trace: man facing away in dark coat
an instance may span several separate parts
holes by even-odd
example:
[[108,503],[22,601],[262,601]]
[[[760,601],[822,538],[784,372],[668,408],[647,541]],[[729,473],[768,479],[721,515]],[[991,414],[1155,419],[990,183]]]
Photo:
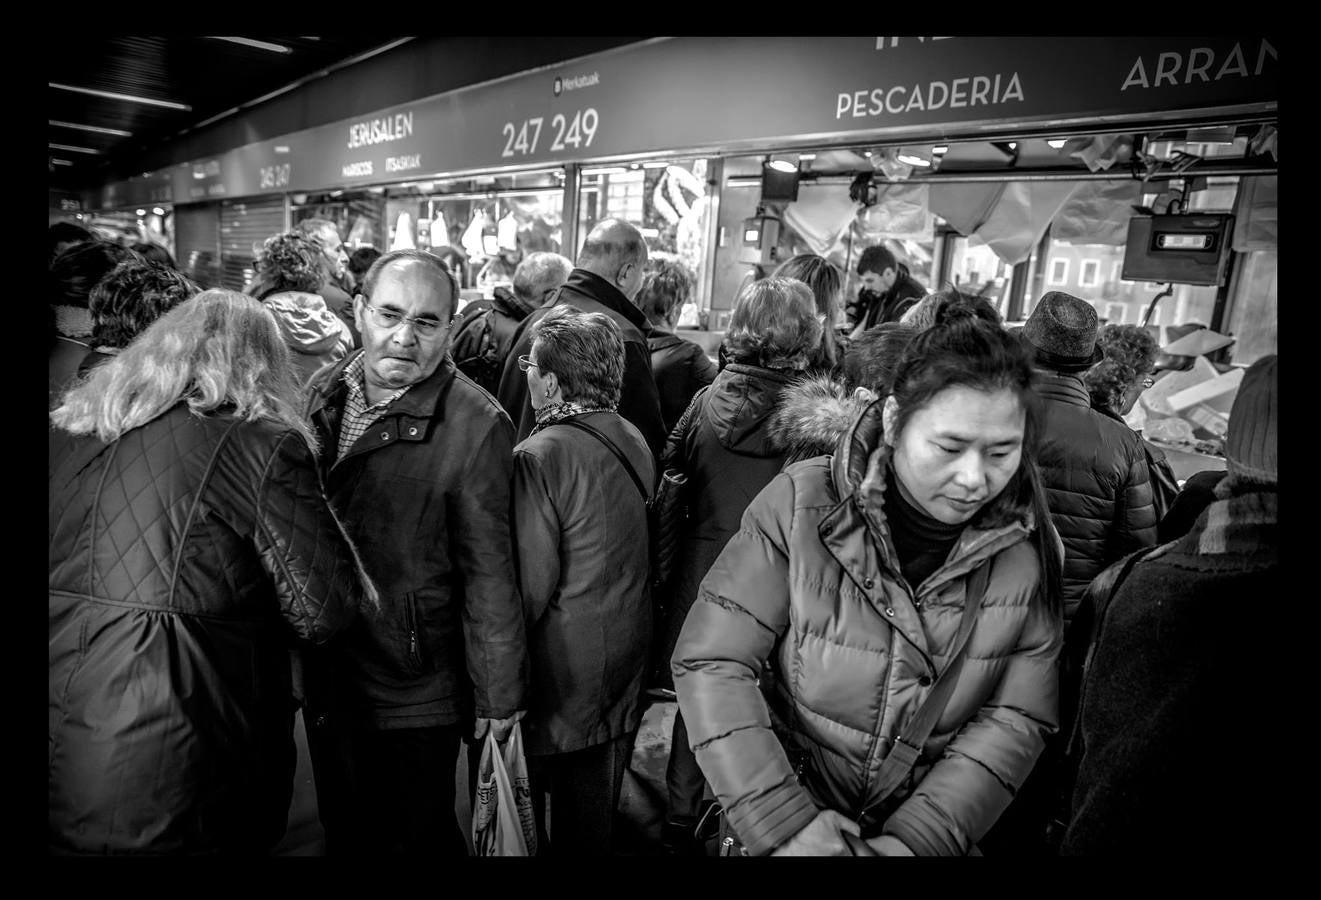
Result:
[[458,297],[457,285],[441,260],[422,250],[399,250],[384,255],[369,271],[354,306],[364,348],[311,377],[307,410],[321,443],[319,463],[328,499],[359,549],[364,568],[380,592],[381,613],[362,617],[339,641],[305,657],[308,736],[328,854],[467,855],[467,844],[455,818],[455,774],[461,737],[484,737],[488,728],[503,741],[525,709],[526,641],[511,544],[512,423],[493,398],[456,370],[447,352],[451,319]]
[[641,287],[648,251],[639,229],[620,219],[604,219],[591,230],[569,278],[549,303],[524,319],[508,355],[499,387],[498,399],[515,424],[518,442],[529,436],[536,423],[524,376],[517,366],[518,358],[531,352],[530,328],[551,308],[564,303],[585,312],[600,312],[612,318],[621,328],[625,345],[625,366],[618,413],[640,430],[654,458],[659,458],[666,436],[657,389],[652,374],[646,317],[632,302]]

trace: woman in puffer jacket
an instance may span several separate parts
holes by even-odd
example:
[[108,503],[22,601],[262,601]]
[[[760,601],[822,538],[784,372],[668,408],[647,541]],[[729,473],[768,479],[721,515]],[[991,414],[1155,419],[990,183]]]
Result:
[[[1057,723],[1057,663],[1062,627],[1058,585],[1061,559],[1032,461],[1037,414],[1030,361],[1013,338],[963,305],[948,305],[930,330],[914,338],[899,365],[891,395],[868,406],[831,455],[789,465],[748,507],[741,525],[707,575],[679,638],[672,667],[680,706],[698,762],[727,814],[729,826],[751,855],[842,855],[863,851],[843,835],[858,835],[880,855],[958,855],[971,853],[1023,782]],[[928,735],[905,732],[953,659],[951,691]],[[905,768],[885,763],[891,754],[913,766],[887,795],[879,780]],[[961,653],[954,652],[968,602],[971,632]]]
[[[784,461],[783,450],[769,436],[769,424],[783,392],[802,376],[820,345],[821,327],[808,286],[796,280],[774,276],[749,284],[736,301],[724,346],[731,361],[709,386],[699,391],[669,438],[661,460],[665,469],[686,473],[689,512],[676,565],[661,656],[666,667],[685,617],[697,596],[700,582],[734,532],[750,500],[778,474]],[[694,831],[700,817],[705,782],[688,746],[682,714],[675,717],[667,775],[669,811],[662,838],[667,852],[694,856],[702,851]]]
[[244,292],[263,303],[274,316],[287,347],[300,385],[305,385],[312,375],[323,366],[341,361],[353,346],[353,337],[349,328],[327,305],[319,292],[324,278],[320,247],[302,233],[290,232],[274,235],[266,240],[256,262],[257,275]]
[[64,396],[51,418],[49,521],[49,777],[48,836],[52,852],[95,855],[138,854],[264,853],[277,845],[285,830],[296,766],[289,652],[296,639],[322,643],[349,624],[370,588],[324,497],[313,461],[314,435],[302,417],[288,356],[271,316],[248,296],[212,289],[178,305]]

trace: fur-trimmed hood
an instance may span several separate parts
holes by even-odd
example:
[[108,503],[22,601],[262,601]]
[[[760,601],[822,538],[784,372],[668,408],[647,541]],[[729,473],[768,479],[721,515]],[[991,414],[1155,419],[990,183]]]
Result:
[[849,393],[844,385],[824,375],[808,377],[782,391],[779,407],[769,423],[769,434],[771,441],[786,452],[786,463],[833,453],[837,443],[871,402],[869,398]]

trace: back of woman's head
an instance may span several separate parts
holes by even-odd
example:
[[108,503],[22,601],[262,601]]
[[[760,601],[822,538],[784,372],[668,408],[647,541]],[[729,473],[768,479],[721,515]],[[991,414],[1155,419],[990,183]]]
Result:
[[600,313],[585,313],[569,306],[557,306],[532,327],[533,344],[532,353],[539,367],[556,375],[565,400],[593,407],[613,409],[618,405],[623,379],[625,349],[620,327],[609,317]]
[[914,329],[897,322],[887,322],[873,327],[864,332],[850,344],[844,359],[844,374],[849,389],[863,387],[878,396],[888,396],[892,388],[895,374],[905,351],[918,332]]
[[813,294],[806,284],[795,279],[775,275],[749,283],[736,300],[724,342],[726,351],[734,361],[775,369],[803,370],[811,365],[821,339],[823,325],[816,311]]
[[963,293],[952,287],[947,287],[939,291],[928,294],[906,312],[901,318],[901,322],[919,331],[925,331],[935,324],[938,312],[943,308],[952,304],[968,307],[976,317],[996,325],[1002,325],[1001,317],[993,305],[984,297]]
[[167,311],[198,293],[198,286],[176,270],[142,260],[128,260],[121,263],[98,283],[90,295],[89,304],[93,326],[92,339],[96,346],[118,348],[126,347],[135,337]]
[[893,427],[896,438],[915,414],[948,388],[961,387],[990,394],[1007,389],[1018,401],[1025,415],[1020,466],[997,497],[985,505],[972,520],[978,527],[995,528],[1023,518],[1024,510],[1031,510],[1036,527],[1033,538],[1043,575],[1043,595],[1050,609],[1059,609],[1061,562],[1057,554],[1047,501],[1035,466],[1041,425],[1040,401],[1035,391],[1032,358],[1020,342],[1002,328],[976,304],[956,301],[938,305],[932,327],[914,336],[897,366],[891,393],[896,405]]
[[1104,352],[1104,358],[1084,374],[1083,378],[1094,405],[1120,412],[1126,395],[1142,379],[1154,370],[1159,348],[1154,337],[1139,325],[1107,325],[1100,332],[1096,345]]
[[148,262],[174,269],[176,266],[174,259],[166,248],[153,242],[143,241],[133,245],[132,249]]
[[107,444],[132,429],[148,423],[180,402],[187,402],[193,414],[202,415],[222,410],[246,421],[265,420],[297,431],[315,448],[315,437],[300,413],[300,394],[289,352],[272,316],[261,304],[245,294],[211,288],[167,311],[118,356],[92,371],[87,379],[70,388],[51,417],[52,423],[74,434],[95,434]]
[[677,259],[657,255],[649,259],[636,302],[641,311],[653,322],[660,323],[673,322],[678,311],[688,300],[692,293],[694,277],[689,268]]
[[843,279],[839,269],[823,257],[811,253],[796,255],[783,263],[774,271],[773,275],[796,279],[807,285],[812,292],[817,313],[824,318],[821,344],[815,364],[833,368],[839,360],[840,353],[834,329],[834,324],[838,315]]
[[256,276],[248,292],[258,301],[278,291],[301,291],[314,293],[320,290],[324,279],[324,273],[321,266],[321,250],[314,240],[303,233],[295,231],[277,234],[266,239],[256,258]]
[[70,305],[87,309],[91,290],[122,261],[141,258],[134,251],[109,241],[96,239],[72,245],[54,258],[49,269],[49,289],[48,302],[52,305]]

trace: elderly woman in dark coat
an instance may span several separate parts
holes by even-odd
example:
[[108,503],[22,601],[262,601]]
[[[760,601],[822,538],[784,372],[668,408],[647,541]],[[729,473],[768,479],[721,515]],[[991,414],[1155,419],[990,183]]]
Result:
[[517,360],[526,377],[538,425],[514,450],[514,532],[531,667],[531,690],[524,731],[541,845],[545,846],[544,794],[550,794],[554,815],[548,845],[552,855],[602,855],[610,853],[613,816],[642,709],[641,694],[651,627],[645,495],[650,495],[656,477],[650,451],[639,431],[616,412],[623,378],[624,346],[620,328],[607,316],[559,306],[534,325],[531,353]]
[[[711,385],[699,392],[672,433],[663,456],[663,467],[686,473],[690,513],[677,563],[662,659],[668,659],[703,576],[739,526],[739,520],[751,499],[779,473],[784,460],[783,449],[770,436],[770,424],[783,392],[800,378],[819,350],[822,327],[816,313],[814,297],[806,285],[794,279],[773,276],[747,285],[735,304],[724,346],[731,361]],[[704,780],[688,745],[682,716],[676,716],[667,775],[670,806],[664,838],[668,849],[679,854],[700,852],[692,832],[699,819]]]
[[691,295],[694,276],[683,263],[659,254],[649,259],[637,300],[638,306],[647,317],[650,328],[647,339],[664,422],[667,433],[673,428],[698,390],[712,382],[717,374],[717,367],[706,355],[700,346],[675,334],[674,330],[679,311]]

